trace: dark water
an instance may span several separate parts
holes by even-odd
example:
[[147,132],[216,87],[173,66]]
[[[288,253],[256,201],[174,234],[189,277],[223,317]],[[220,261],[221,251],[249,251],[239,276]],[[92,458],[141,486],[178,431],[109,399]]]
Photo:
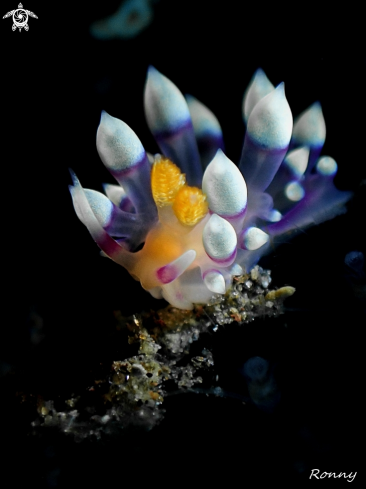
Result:
[[[312,468],[330,472],[359,472],[355,480],[362,477],[358,448],[362,418],[360,412],[364,365],[361,335],[365,322],[365,304],[360,300],[344,267],[344,258],[350,251],[366,252],[365,233],[366,188],[359,185],[366,177],[363,151],[365,99],[361,94],[365,76],[366,55],[350,47],[344,57],[331,41],[336,25],[314,12],[293,13],[292,23],[285,21],[285,14],[225,1],[218,8],[206,2],[160,0],[154,7],[154,22],[133,39],[101,42],[90,37],[88,24],[113,12],[119,3],[65,6],[36,3],[28,6],[39,18],[29,20],[29,32],[11,31],[11,19],[4,19],[1,30],[3,48],[1,86],[2,101],[3,263],[3,319],[1,327],[2,443],[6,456],[2,472],[7,488],[37,483],[38,487],[85,487],[101,485],[171,485],[183,480],[192,485],[220,480],[228,486],[266,479],[276,481],[307,481]],[[123,347],[109,341],[115,326],[113,311],[121,310],[124,315],[164,306],[142,290],[120,266],[99,257],[98,250],[74,212],[67,186],[71,183],[67,169],[72,166],[85,187],[100,190],[103,182],[114,183],[99,159],[94,142],[102,108],[133,127],[148,152],[158,151],[143,117],[143,92],[146,70],[150,63],[177,84],[183,93],[191,93],[215,112],[222,126],[227,154],[234,162],[239,160],[244,131],[241,115],[242,94],[259,65],[275,85],[285,80],[286,92],[294,117],[316,100],[321,102],[327,126],[327,139],[322,153],[334,157],[338,164],[337,187],[356,192],[346,214],[304,232],[279,248],[261,264],[271,269],[275,286],[292,285],[298,291],[286,304],[289,310],[277,320],[261,320],[242,327],[228,326],[209,339],[216,360],[215,373],[226,390],[246,395],[245,380],[238,370],[249,358],[259,356],[275,364],[281,399],[276,409],[269,413],[235,399],[189,394],[167,398],[165,420],[151,432],[131,431],[117,439],[75,444],[72,439],[51,430],[40,437],[28,436],[33,411],[18,399],[22,392],[52,397],[67,396],[89,382],[95,364],[126,353]],[[346,36],[340,33],[344,47],[348,47]]]

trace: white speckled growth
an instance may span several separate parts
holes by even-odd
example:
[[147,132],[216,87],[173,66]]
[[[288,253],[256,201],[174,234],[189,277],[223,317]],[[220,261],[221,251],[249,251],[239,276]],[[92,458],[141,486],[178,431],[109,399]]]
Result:
[[86,189],[84,191],[90,206],[96,217],[102,226],[105,227],[108,225],[112,217],[113,207],[113,203],[105,196],[99,192],[94,190]]
[[237,243],[237,237],[234,229],[230,223],[216,214],[213,214],[203,229],[202,241],[206,252],[210,258],[216,261],[224,261],[230,258],[236,249]]
[[274,87],[267,77],[263,70],[259,67],[252,78],[250,83],[247,88],[244,94],[242,110],[243,114],[244,121],[246,124],[249,118],[250,114],[257,103],[263,98],[267,95],[274,90]]
[[277,222],[281,220],[283,216],[282,215],[278,210],[274,209],[272,210],[271,210],[268,216],[268,221],[273,222]]
[[243,241],[242,243],[244,248],[251,251],[256,250],[264,245],[269,240],[269,235],[260,229],[256,227],[250,227],[244,232],[243,237]]
[[184,125],[190,120],[190,116],[188,107],[184,97],[178,88],[167,78],[158,71],[154,67],[150,66],[148,70],[148,75],[145,89],[144,100],[145,112],[148,125],[151,131],[155,134],[166,131],[172,131]]
[[97,133],[97,148],[101,159],[106,167],[112,171],[117,172],[129,169],[141,161],[145,155],[145,151],[138,137],[130,127],[122,121],[109,115],[103,110]]
[[304,197],[305,193],[304,189],[300,183],[296,181],[287,184],[284,191],[285,195],[289,200],[293,202],[297,202],[301,200]]
[[318,161],[316,165],[316,171],[320,174],[324,176],[334,176],[337,172],[338,166],[335,160],[331,157],[327,156],[322,156]]
[[218,215],[230,217],[238,214],[244,212],[247,202],[247,191],[246,184],[242,175],[236,165],[228,159],[222,151],[218,150],[217,154],[208,166],[204,174],[202,182],[202,191],[206,194],[210,210]]
[[204,276],[204,282],[207,288],[211,291],[215,293],[224,294],[225,292],[225,281],[223,275],[219,271],[215,270],[209,270]]
[[286,155],[284,162],[290,169],[294,175],[299,178],[304,174],[308,163],[309,157],[309,149],[306,147],[302,147],[291,151]]
[[249,117],[247,130],[248,134],[255,144],[265,149],[283,148],[287,146],[291,138],[293,123],[292,114],[285,95],[284,88],[284,83],[280,83],[276,89],[267,95],[256,104]]
[[326,134],[326,129],[324,117],[322,111],[321,105],[319,102],[315,102],[295,119],[292,136],[294,141],[299,144],[313,146],[322,146],[325,140]]
[[196,136],[200,136],[206,134],[211,134],[221,136],[222,132],[219,122],[215,115],[207,107],[194,97],[190,95],[186,95],[186,99],[189,109],[191,117],[192,122]]
[[123,186],[108,184],[103,184],[103,188],[107,196],[110,200],[112,202],[118,207],[121,203],[123,199],[127,197],[126,193],[122,187]]

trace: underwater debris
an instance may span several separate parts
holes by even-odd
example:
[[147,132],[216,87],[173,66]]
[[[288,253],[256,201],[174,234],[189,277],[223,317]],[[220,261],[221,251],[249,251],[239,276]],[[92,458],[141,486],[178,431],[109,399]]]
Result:
[[154,14],[152,4],[157,2],[159,0],[124,0],[116,12],[112,15],[104,19],[96,21],[90,25],[90,34],[97,39],[104,40],[116,38],[125,39],[133,38],[150,25],[153,20]]
[[[275,291],[268,289],[271,279],[269,271],[255,265],[250,274],[237,277],[226,295],[213,295],[208,305],[196,306],[194,310],[177,309],[170,305],[156,312],[144,313],[127,318],[117,315],[117,330],[128,333],[128,343],[138,345],[138,353],[130,358],[113,361],[107,376],[96,378],[93,385],[82,393],[74,394],[64,401],[65,409],[56,408],[54,401],[41,398],[38,401],[38,418],[31,424],[35,433],[39,427],[52,427],[74,436],[77,441],[111,435],[116,435],[122,431],[131,427],[140,427],[146,430],[151,429],[162,421],[165,411],[162,405],[165,397],[178,392],[195,392],[224,397],[236,397],[242,400],[242,396],[224,392],[219,386],[213,387],[203,382],[202,372],[214,368],[214,359],[211,351],[204,346],[199,355],[191,352],[191,345],[206,333],[216,332],[221,326],[236,322],[243,324],[251,322],[255,317],[275,317],[283,312],[283,297],[267,300],[266,296]],[[92,402],[90,396],[90,392],[94,396]]]

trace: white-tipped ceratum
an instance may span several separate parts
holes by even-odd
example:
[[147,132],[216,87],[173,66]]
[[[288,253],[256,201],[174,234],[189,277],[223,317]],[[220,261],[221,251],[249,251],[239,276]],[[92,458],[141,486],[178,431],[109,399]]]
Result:
[[185,97],[173,83],[151,66],[146,81],[144,103],[148,125],[161,151],[154,156],[147,153],[134,131],[122,121],[103,112],[97,134],[97,148],[102,161],[119,184],[104,184],[105,195],[82,187],[72,171],[73,184],[70,188],[76,214],[87,228],[104,255],[126,268],[155,298],[164,298],[177,308],[190,309],[197,303],[205,303],[215,294],[225,294],[234,276],[249,271],[283,234],[332,217],[341,212],[351,193],[338,191],[332,183],[338,166],[330,156],[318,157],[325,138],[325,126],[320,104],[314,104],[297,119],[294,126],[291,112],[282,83],[275,88],[261,69],[257,70],[245,94],[243,102],[243,116],[247,127],[239,168],[225,155],[221,128],[214,114],[201,102],[190,96]]
[[243,99],[242,110],[243,114],[244,122],[247,123],[251,112],[258,102],[267,95],[274,90],[275,87],[271,83],[262,69],[258,68],[255,73],[246,90]]

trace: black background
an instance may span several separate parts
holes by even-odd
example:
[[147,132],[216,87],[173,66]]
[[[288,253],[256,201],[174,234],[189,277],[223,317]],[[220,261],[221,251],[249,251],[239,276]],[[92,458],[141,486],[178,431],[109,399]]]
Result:
[[[39,17],[29,20],[29,32],[11,31],[11,19],[1,20],[2,170],[2,203],[3,323],[1,327],[1,360],[15,372],[3,380],[2,421],[9,460],[4,466],[11,477],[7,487],[21,487],[35,480],[40,487],[75,487],[95,483],[140,485],[144,482],[171,484],[183,479],[191,486],[220,477],[229,486],[260,479],[308,481],[311,467],[333,472],[358,471],[355,482],[363,477],[356,444],[360,440],[361,420],[359,409],[364,351],[360,337],[366,317],[344,278],[343,262],[345,254],[353,250],[365,251],[365,186],[360,189],[360,182],[366,178],[364,104],[366,55],[357,40],[357,31],[339,11],[300,8],[287,12],[274,5],[270,8],[229,1],[216,4],[200,1],[162,0],[155,5],[154,23],[132,40],[97,41],[89,35],[89,23],[112,13],[120,2],[64,4],[57,5],[31,1],[23,5]],[[25,390],[51,395],[60,392],[69,393],[101,355],[100,347],[115,327],[113,311],[121,310],[124,315],[165,306],[143,291],[124,269],[101,257],[86,228],[77,220],[68,190],[70,166],[86,188],[101,190],[101,182],[114,182],[97,155],[95,137],[102,109],[130,124],[150,153],[158,151],[144,119],[143,91],[148,64],[154,65],[184,92],[194,95],[214,112],[222,125],[227,156],[238,162],[244,133],[241,111],[242,95],[255,70],[261,66],[274,85],[284,81],[286,93],[294,117],[318,99],[322,104],[328,133],[323,152],[338,161],[337,188],[356,192],[347,214],[309,230],[282,246],[262,263],[271,270],[275,286],[293,285],[298,291],[287,303],[289,311],[277,321],[258,321],[249,326],[226,328],[210,339],[217,363],[216,371],[227,389],[241,391],[236,368],[254,354],[277,361],[283,398],[279,412],[269,416],[229,399],[202,398],[188,395],[166,400],[167,417],[161,426],[146,434],[111,443],[76,445],[63,435],[42,439],[27,436],[29,421],[16,407],[15,392]],[[30,344],[30,311],[36,311],[43,319],[43,339],[37,346]],[[1,4],[3,14],[17,7],[9,0]]]

